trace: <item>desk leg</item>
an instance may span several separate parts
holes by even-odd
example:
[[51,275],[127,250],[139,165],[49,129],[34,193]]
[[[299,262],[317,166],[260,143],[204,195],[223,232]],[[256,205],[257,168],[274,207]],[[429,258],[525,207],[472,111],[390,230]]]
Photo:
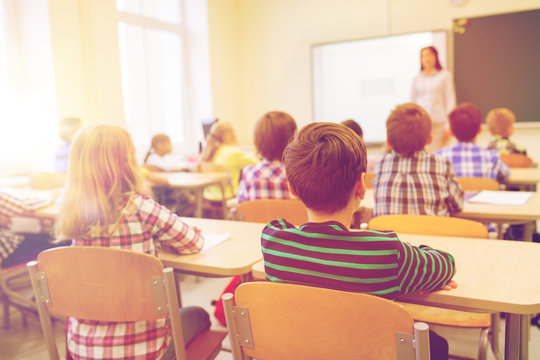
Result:
[[535,222],[527,222],[524,224],[523,237],[523,241],[532,242]]
[[243,283],[253,281],[252,272],[248,272],[250,273],[242,274],[241,277],[241,283]]
[[203,188],[198,188],[196,192],[197,194],[197,202],[196,207],[195,214],[194,214],[196,218],[202,218],[202,212],[203,194]]
[[529,360],[529,339],[530,319],[530,315],[521,315],[520,318],[521,325],[520,338],[520,360]]
[[520,341],[521,325],[521,316],[517,314],[506,313],[505,343],[505,360],[520,360],[520,351],[521,345]]

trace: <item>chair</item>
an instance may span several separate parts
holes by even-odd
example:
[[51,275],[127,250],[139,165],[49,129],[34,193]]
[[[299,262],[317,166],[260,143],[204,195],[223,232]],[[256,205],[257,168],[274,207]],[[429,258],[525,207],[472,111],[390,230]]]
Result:
[[[35,296],[42,328],[47,344],[50,359],[58,359],[58,352],[52,331],[49,313],[54,312],[66,316],[103,321],[129,322],[139,320],[152,320],[168,316],[171,322],[175,352],[178,359],[210,359],[215,357],[221,348],[221,343],[227,332],[207,330],[198,335],[188,346],[184,348],[182,328],[172,267],[164,269],[160,259],[147,254],[103,247],[89,247],[69,246],[47,250],[40,253],[36,261],[29,262],[27,265]],[[125,274],[130,274],[128,282]]]
[[30,282],[27,271],[23,263],[8,268],[0,269],[0,298],[3,303],[3,328],[7,330],[10,328],[10,307],[12,306],[21,312],[23,325],[26,325],[27,321],[27,315],[37,315],[37,309],[32,299],[32,291]]
[[501,160],[511,168],[525,168],[529,167],[533,164],[533,160],[527,156],[523,154],[513,153],[509,153],[511,154],[501,154],[500,156]]
[[496,180],[488,178],[470,177],[458,177],[458,181],[461,187],[465,191],[471,191],[492,190],[500,190],[501,186]]
[[[446,236],[462,236],[480,238],[488,238],[488,231],[484,225],[472,220],[449,217],[442,217],[423,215],[388,215],[372,218],[368,225],[369,229],[380,230],[390,230],[400,233],[424,234]],[[476,313],[439,308],[413,304],[401,303],[416,321],[421,321],[432,324],[468,328],[482,328],[481,332],[477,359],[486,359],[488,345],[491,341],[492,352],[499,358],[499,343],[498,339],[499,327],[498,313]]]
[[295,225],[301,225],[308,222],[307,210],[305,206],[300,200],[292,199],[267,199],[263,200],[257,200],[241,202],[236,208],[236,213],[242,221],[266,223],[276,219],[283,218]]
[[340,359],[414,359],[413,338],[416,346],[416,359],[429,359],[429,339],[428,326],[423,323],[414,324],[409,314],[397,303],[372,295],[334,290],[300,285],[268,282],[243,283],[236,289],[234,297],[230,293],[223,295],[227,325],[234,360],[244,359],[244,355],[259,359],[271,360],[293,359],[297,360]]

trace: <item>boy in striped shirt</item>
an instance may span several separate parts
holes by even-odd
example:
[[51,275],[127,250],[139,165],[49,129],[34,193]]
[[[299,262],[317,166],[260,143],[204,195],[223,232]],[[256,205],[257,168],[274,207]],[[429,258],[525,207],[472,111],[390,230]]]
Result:
[[[274,220],[265,227],[262,234],[262,247],[267,280],[317,286],[341,290],[367,293],[393,299],[400,295],[420,291],[430,291],[455,288],[456,283],[451,280],[455,271],[454,259],[450,254],[424,246],[416,247],[400,241],[394,232],[349,230],[349,224],[365,193],[366,150],[362,141],[353,131],[342,125],[329,123],[312,123],[303,128],[285,150],[284,160],[291,193],[299,198],[307,207],[309,222],[297,228],[283,219]],[[432,358],[440,359],[448,357],[448,346],[445,340],[432,332],[431,337]]]

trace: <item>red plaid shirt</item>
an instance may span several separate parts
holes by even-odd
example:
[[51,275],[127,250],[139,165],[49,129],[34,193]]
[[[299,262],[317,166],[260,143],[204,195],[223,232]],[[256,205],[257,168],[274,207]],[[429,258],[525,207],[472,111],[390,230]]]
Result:
[[373,216],[400,214],[446,216],[461,211],[463,204],[464,194],[454,173],[450,161],[438,155],[430,154],[424,151],[417,152],[410,157],[403,156],[393,151],[382,158],[375,167],[375,177],[373,181],[374,188],[375,204],[373,212]]
[[246,201],[265,199],[291,199],[293,198],[289,191],[286,177],[284,164],[278,161],[271,162],[265,158],[262,162],[248,166],[243,169],[241,178],[237,194],[238,203]]
[[[198,252],[202,248],[204,240],[198,231],[182,222],[178,216],[156,202],[148,195],[136,194],[131,198],[135,206],[126,206],[122,211],[119,223],[110,227],[115,230],[108,236],[103,236],[97,227],[94,235],[87,239],[73,239],[73,245],[86,246],[103,246],[124,249],[156,255],[156,245],[169,248],[181,254],[189,254]],[[167,319],[159,319],[155,321],[143,321],[123,323],[103,322],[69,318],[67,332],[67,348],[74,359],[156,359],[161,357],[165,352],[170,341],[170,325]],[[129,281],[128,274],[125,281]]]

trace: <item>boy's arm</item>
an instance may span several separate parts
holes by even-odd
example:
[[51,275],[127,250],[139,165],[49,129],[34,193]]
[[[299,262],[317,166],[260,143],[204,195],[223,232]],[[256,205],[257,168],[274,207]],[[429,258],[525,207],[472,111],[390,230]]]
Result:
[[422,245],[418,247],[410,245],[409,243],[400,242],[402,247],[398,251],[398,272],[399,290],[401,294],[407,294],[423,290],[426,291],[433,291],[443,289],[451,280],[455,273],[455,262],[453,257],[449,253]]
[[448,192],[449,196],[446,200],[447,207],[450,214],[458,213],[462,210],[464,201],[464,192],[460,185],[458,180],[453,171],[450,161],[445,157],[446,169],[446,177],[448,184]]

